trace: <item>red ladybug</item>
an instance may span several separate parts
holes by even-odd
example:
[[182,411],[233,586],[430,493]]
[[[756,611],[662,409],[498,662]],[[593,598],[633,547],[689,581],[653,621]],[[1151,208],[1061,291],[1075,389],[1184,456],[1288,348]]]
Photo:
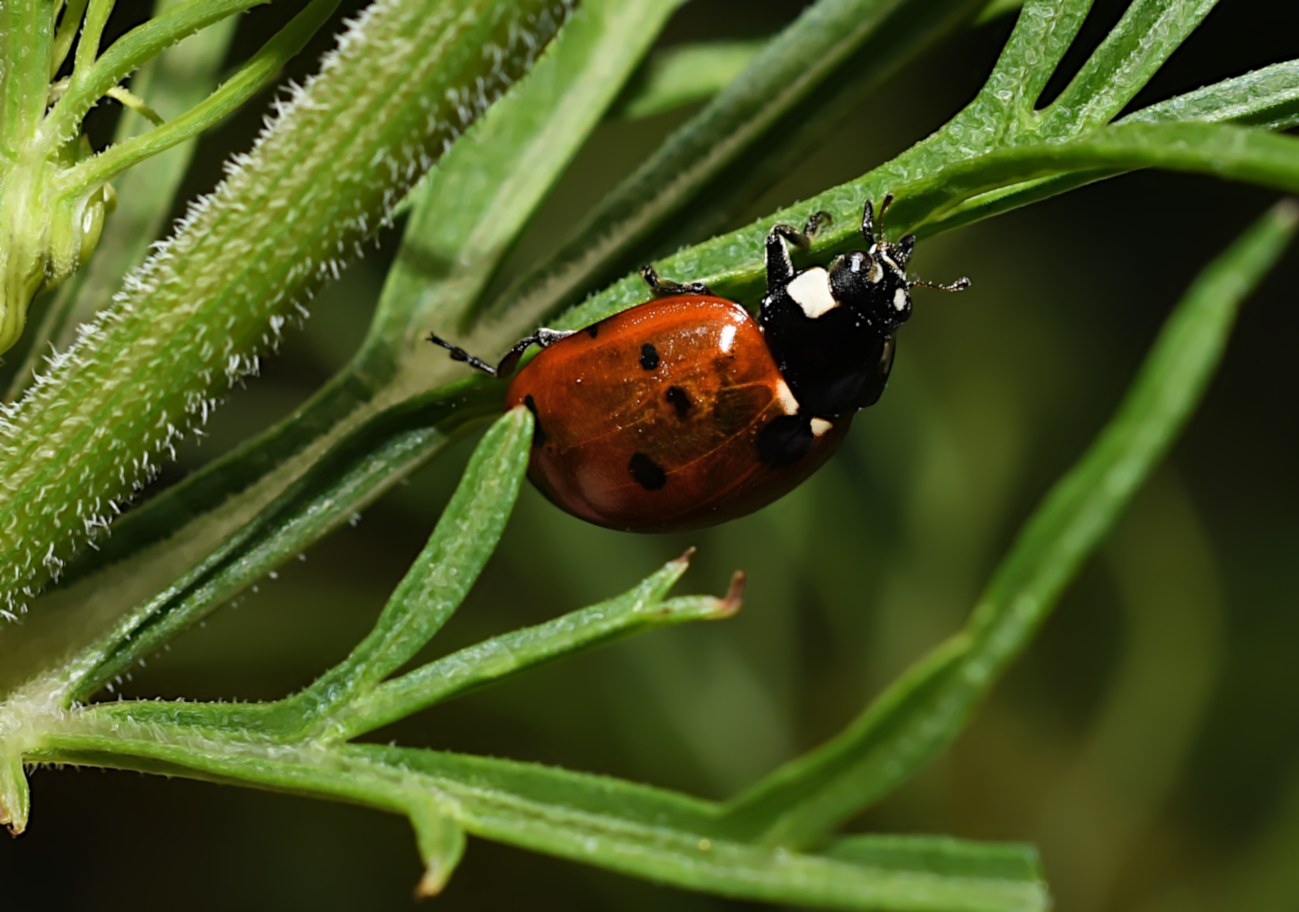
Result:
[[[875,239],[873,206],[866,202],[861,229],[868,249],[837,256],[829,266],[794,270],[787,244],[805,247],[827,214],[816,212],[801,233],[786,225],[774,225],[766,239],[767,292],[756,322],[740,304],[714,296],[705,285],[662,282],[650,266],[641,271],[657,298],[574,332],[543,329],[516,344],[495,368],[434,335],[429,340],[450,349],[452,357],[496,377],[509,377],[526,348],[537,343],[544,349],[512,380],[506,392],[506,406],[526,405],[537,419],[528,477],[553,503],[576,516],[602,526],[634,532],[669,532],[710,526],[754,511],[786,494],[819,468],[844,440],[856,412],[878,401],[892,368],[896,330],[911,315],[910,287],[923,283],[907,280],[906,269],[916,238],[909,234],[895,244]],[[931,286],[951,291],[968,288],[967,278],[948,286]]]

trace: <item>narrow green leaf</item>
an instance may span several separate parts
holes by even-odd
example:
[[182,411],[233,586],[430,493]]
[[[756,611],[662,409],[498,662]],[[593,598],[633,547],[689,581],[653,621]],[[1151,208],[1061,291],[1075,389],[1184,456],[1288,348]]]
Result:
[[[1223,123],[1260,127],[1270,130],[1284,130],[1299,124],[1299,61],[1290,61],[1227,80],[1147,107],[1122,118],[1117,124],[1194,122]],[[1123,170],[1095,169],[1030,181],[974,197],[943,217],[924,226],[921,234],[935,234],[968,224],[1122,174]]]
[[[1020,11],[1015,26],[988,79],[974,101],[956,116],[943,132],[974,154],[993,148],[1000,140],[1032,122],[1032,115],[1038,99],[1078,32],[1092,5],[1092,0],[1027,0]],[[942,145],[948,144],[944,135]]]
[[1080,135],[1113,119],[1140,90],[1213,8],[1218,0],[1134,0],[1116,25],[1059,97],[1044,111],[1038,133],[1042,138]]
[[[0,825],[6,826],[12,835],[18,835],[24,831],[30,814],[30,794],[21,752],[0,752]],[[7,746],[2,743],[8,739],[0,738],[0,746]]]
[[228,782],[254,783],[277,789],[328,796],[402,814],[427,812],[429,798],[454,809],[456,820],[471,834],[677,886],[737,898],[853,910],[896,910],[904,912],[1039,912],[1050,905],[1041,881],[997,877],[955,876],[861,864],[854,861],[747,844],[715,835],[714,805],[617,780],[501,760],[372,745],[300,750],[265,744],[208,742],[154,726],[129,726],[117,720],[97,728],[96,707],[63,731],[49,733],[29,756],[42,762],[86,763]]
[[722,90],[753,62],[769,39],[756,39],[675,45],[655,54],[636,74],[610,113],[611,118],[640,119],[711,98]]
[[418,847],[425,864],[425,872],[416,889],[417,897],[424,898],[436,896],[446,885],[464,853],[466,838],[464,828],[449,813],[450,809],[443,803],[435,800],[428,800],[423,802],[412,802],[407,813],[416,832]]
[[819,854],[872,867],[920,872],[950,877],[965,877],[1032,882],[1042,880],[1041,865],[1036,848],[1025,844],[976,842],[945,836],[868,834],[849,836],[837,840]]
[[99,36],[113,3],[96,0],[91,4],[76,55],[76,65],[67,89],[48,113],[46,127],[51,145],[65,141],[68,136],[75,136],[84,117],[109,89],[124,80],[145,63],[189,35],[269,0],[187,0],[146,21],[116,40],[98,56]]
[[189,139],[223,119],[277,78],[285,65],[327,21],[338,5],[338,0],[313,0],[209,96],[183,113],[148,131],[111,146],[87,162],[73,169],[66,179],[69,183],[77,182],[86,187],[108,180],[121,171]]
[[938,175],[899,189],[899,199],[890,213],[896,224],[921,227],[927,222],[939,221],[972,197],[1035,179],[1073,173],[1153,168],[1199,173],[1248,182],[1292,193],[1299,192],[1299,139],[1250,128],[1204,123],[1164,124],[1133,123],[1104,128],[1072,142],[1013,147],[953,165]]
[[525,475],[533,437],[534,419],[528,409],[519,405],[496,421],[480,442],[426,546],[390,598],[371,633],[345,659],[301,693],[283,703],[276,715],[290,726],[330,725],[329,737],[338,735],[328,715],[374,686],[407,662],[431,639],[465,598],[499,541]]
[[1225,122],[1274,130],[1288,129],[1299,124],[1299,59],[1276,64],[1193,91],[1144,108],[1121,119],[1119,123]]
[[1073,576],[1102,540],[1133,495],[1162,458],[1191,415],[1220,360],[1239,306],[1280,256],[1299,225],[1299,207],[1287,200],[1272,209],[1200,274],[1165,325],[1117,413],[1075,467],[1052,490],[1021,531],[974,610],[967,627],[896,682],[843,733],[825,745],[777,771],[732,805],[729,821],[736,830],[774,844],[803,845],[878,800],[920,768],[955,738],[1002,671],[1025,647]]
[[689,553],[671,562],[630,591],[606,602],[567,614],[546,623],[495,637],[430,663],[359,697],[337,715],[336,725],[343,737],[350,739],[404,717],[416,711],[510,677],[541,664],[661,626],[696,620],[727,618],[739,610],[744,577],[738,573],[726,598],[694,597],[665,600],[666,594],[688,567]]

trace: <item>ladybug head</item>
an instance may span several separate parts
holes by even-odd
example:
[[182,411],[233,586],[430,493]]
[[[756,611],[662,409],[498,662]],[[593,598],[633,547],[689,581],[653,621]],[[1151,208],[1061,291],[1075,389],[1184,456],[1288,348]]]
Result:
[[[833,296],[839,302],[862,314],[885,335],[890,335],[910,317],[912,308],[910,289],[918,284],[946,291],[959,291],[969,286],[969,279],[963,278],[949,286],[908,279],[906,269],[914,250],[916,236],[909,233],[893,243],[876,236],[875,214],[870,200],[865,203],[861,229],[868,249],[849,252],[836,258],[829,267],[829,278]],[[889,193],[881,202],[879,213],[881,225],[884,213],[893,198]]]
[[885,242],[871,243],[867,250],[857,250],[837,257],[829,266],[829,280],[834,298],[865,318],[885,335],[890,335],[910,317],[912,308],[910,293],[911,282],[907,278],[906,267],[914,246],[914,235],[907,235],[896,244]]

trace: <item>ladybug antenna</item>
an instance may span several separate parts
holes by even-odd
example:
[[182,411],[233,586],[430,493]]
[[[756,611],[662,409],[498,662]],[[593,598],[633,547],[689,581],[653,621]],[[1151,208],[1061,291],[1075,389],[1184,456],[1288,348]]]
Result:
[[947,285],[921,280],[912,280],[907,283],[907,288],[912,288],[918,286],[922,286],[950,293],[964,291],[970,287],[971,283],[968,277],[962,277],[952,283]]
[[878,244],[884,244],[883,231],[883,219],[885,212],[894,199],[892,193],[887,193],[881,201],[877,213],[874,208],[872,202],[868,199],[864,205],[861,230],[868,246],[873,249]]
[[886,193],[880,203],[877,215],[879,227],[882,229],[885,212],[895,199],[892,193]]

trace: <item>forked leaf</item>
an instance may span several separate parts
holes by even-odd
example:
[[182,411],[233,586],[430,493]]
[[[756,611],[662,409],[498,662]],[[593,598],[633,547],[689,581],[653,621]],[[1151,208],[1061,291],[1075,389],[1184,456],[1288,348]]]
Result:
[[444,510],[425,547],[390,598],[372,631],[344,660],[301,693],[283,703],[277,716],[290,719],[289,725],[310,725],[372,688],[412,658],[439,630],[467,595],[500,539],[527,469],[534,427],[534,417],[526,407],[518,406],[497,420],[480,441],[450,502]]
[[536,626],[525,628],[478,643],[403,675],[362,696],[341,712],[336,722],[342,737],[352,738],[427,707],[508,678],[542,664],[657,627],[696,620],[710,620],[731,617],[740,607],[744,582],[743,574],[737,572],[726,598],[690,597],[665,600],[667,593],[688,567],[689,551],[623,595]]

